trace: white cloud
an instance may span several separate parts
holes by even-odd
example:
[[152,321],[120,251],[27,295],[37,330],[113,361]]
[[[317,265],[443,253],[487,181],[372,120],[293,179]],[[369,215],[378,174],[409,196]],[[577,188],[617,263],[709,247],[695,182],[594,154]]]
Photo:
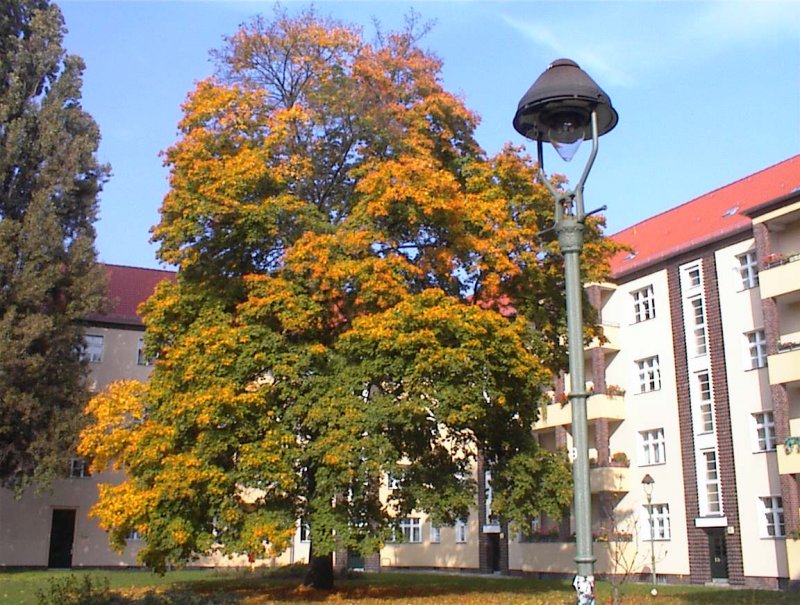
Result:
[[577,42],[573,36],[563,37],[560,27],[551,28],[525,20],[504,15],[503,19],[509,26],[518,31],[535,43],[550,50],[553,55],[553,59],[567,57],[575,61],[585,70],[595,75],[597,79],[614,86],[633,86],[634,80],[632,76],[619,69],[611,67],[612,62],[608,61],[604,55],[614,54],[612,50],[606,49],[608,53],[603,53],[596,44],[588,43],[584,40]]
[[567,2],[557,5],[549,3],[533,3],[539,10],[521,16],[518,11],[508,11],[503,16],[504,22],[539,47],[546,49],[553,58],[570,57],[600,82],[613,87],[633,87],[643,80],[672,71],[690,61],[707,61],[723,53],[735,52],[749,45],[772,45],[783,47],[792,42],[794,53],[800,49],[800,3],[769,0],[691,2],[587,3]]

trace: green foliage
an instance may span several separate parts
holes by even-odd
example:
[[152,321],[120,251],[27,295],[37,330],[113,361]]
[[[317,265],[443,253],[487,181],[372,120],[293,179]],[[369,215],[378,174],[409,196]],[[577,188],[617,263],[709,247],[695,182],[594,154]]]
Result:
[[66,459],[81,423],[80,412],[88,397],[80,320],[102,309],[104,298],[104,274],[97,264],[94,247],[97,195],[109,169],[95,160],[100,135],[95,122],[80,106],[81,75],[84,67],[80,58],[66,54],[61,45],[64,31],[60,10],[46,0],[11,0],[5,3],[0,23],[0,485],[20,489],[35,479],[42,483],[67,471]]
[[52,578],[47,589],[42,591],[37,591],[38,605],[121,605],[125,601],[117,600],[108,589],[108,581],[104,579],[93,579],[90,575],[76,576],[71,574],[63,577]]
[[[184,107],[180,140],[166,152],[172,182],[153,233],[162,260],[180,265],[177,281],[163,284],[144,306],[150,352],[159,354],[149,385],[121,384],[94,399],[87,409],[94,423],[83,432],[82,449],[100,468],[116,463],[129,477],[122,485],[102,487],[95,513],[118,547],[133,528],[145,538],[141,561],[159,570],[215,548],[260,557],[286,548],[300,518],[310,525],[314,556],[324,558],[339,547],[372,554],[388,539],[399,519],[413,510],[428,510],[437,522],[450,523],[463,516],[475,502],[474,462],[482,455],[510,495],[501,501],[507,519],[520,519],[537,511],[560,513],[569,494],[569,470],[562,458],[539,451],[529,433],[552,373],[562,369],[564,312],[561,259],[553,246],[536,235],[552,220],[553,205],[529,158],[511,146],[489,159],[472,138],[478,118],[441,86],[441,62],[417,46],[423,28],[412,15],[406,28],[366,42],[357,29],[304,12],[292,19],[278,8],[271,22],[259,17],[242,27],[217,54],[218,75],[197,85]],[[601,280],[615,246],[602,238],[598,221],[587,225],[587,277]],[[380,492],[388,475],[396,481],[396,490]]]

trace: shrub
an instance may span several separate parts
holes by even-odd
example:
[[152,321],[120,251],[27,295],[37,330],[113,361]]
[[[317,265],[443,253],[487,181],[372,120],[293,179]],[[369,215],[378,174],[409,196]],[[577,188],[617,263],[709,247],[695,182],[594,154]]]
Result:
[[94,579],[86,574],[80,578],[74,575],[50,579],[47,590],[37,592],[38,605],[120,605],[124,603],[109,591],[107,579]]

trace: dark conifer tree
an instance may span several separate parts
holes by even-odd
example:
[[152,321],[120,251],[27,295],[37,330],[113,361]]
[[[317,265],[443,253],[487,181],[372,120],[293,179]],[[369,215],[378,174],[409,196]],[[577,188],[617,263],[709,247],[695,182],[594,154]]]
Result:
[[109,169],[96,161],[99,133],[96,122],[81,107],[83,60],[67,54],[62,46],[65,29],[61,11],[47,0],[5,0],[0,16],[0,486],[21,488],[34,481],[43,483],[65,472],[88,392],[86,363],[83,359],[84,342],[81,320],[104,305],[104,272],[97,262],[94,245],[98,195]]

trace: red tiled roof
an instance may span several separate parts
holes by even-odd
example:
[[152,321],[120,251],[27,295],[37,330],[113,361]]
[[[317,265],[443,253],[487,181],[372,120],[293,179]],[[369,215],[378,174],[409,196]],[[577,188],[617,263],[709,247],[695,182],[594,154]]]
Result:
[[108,323],[135,325],[142,325],[141,319],[137,312],[138,306],[148,298],[154,291],[158,283],[166,279],[174,280],[177,273],[170,271],[105,264],[108,276],[110,311],[105,314],[94,314],[89,316],[87,320]]
[[615,240],[631,247],[635,253],[624,252],[617,255],[611,261],[612,277],[619,277],[681,252],[750,228],[750,219],[741,213],[747,210],[800,189],[800,154],[650,218],[611,236]]

